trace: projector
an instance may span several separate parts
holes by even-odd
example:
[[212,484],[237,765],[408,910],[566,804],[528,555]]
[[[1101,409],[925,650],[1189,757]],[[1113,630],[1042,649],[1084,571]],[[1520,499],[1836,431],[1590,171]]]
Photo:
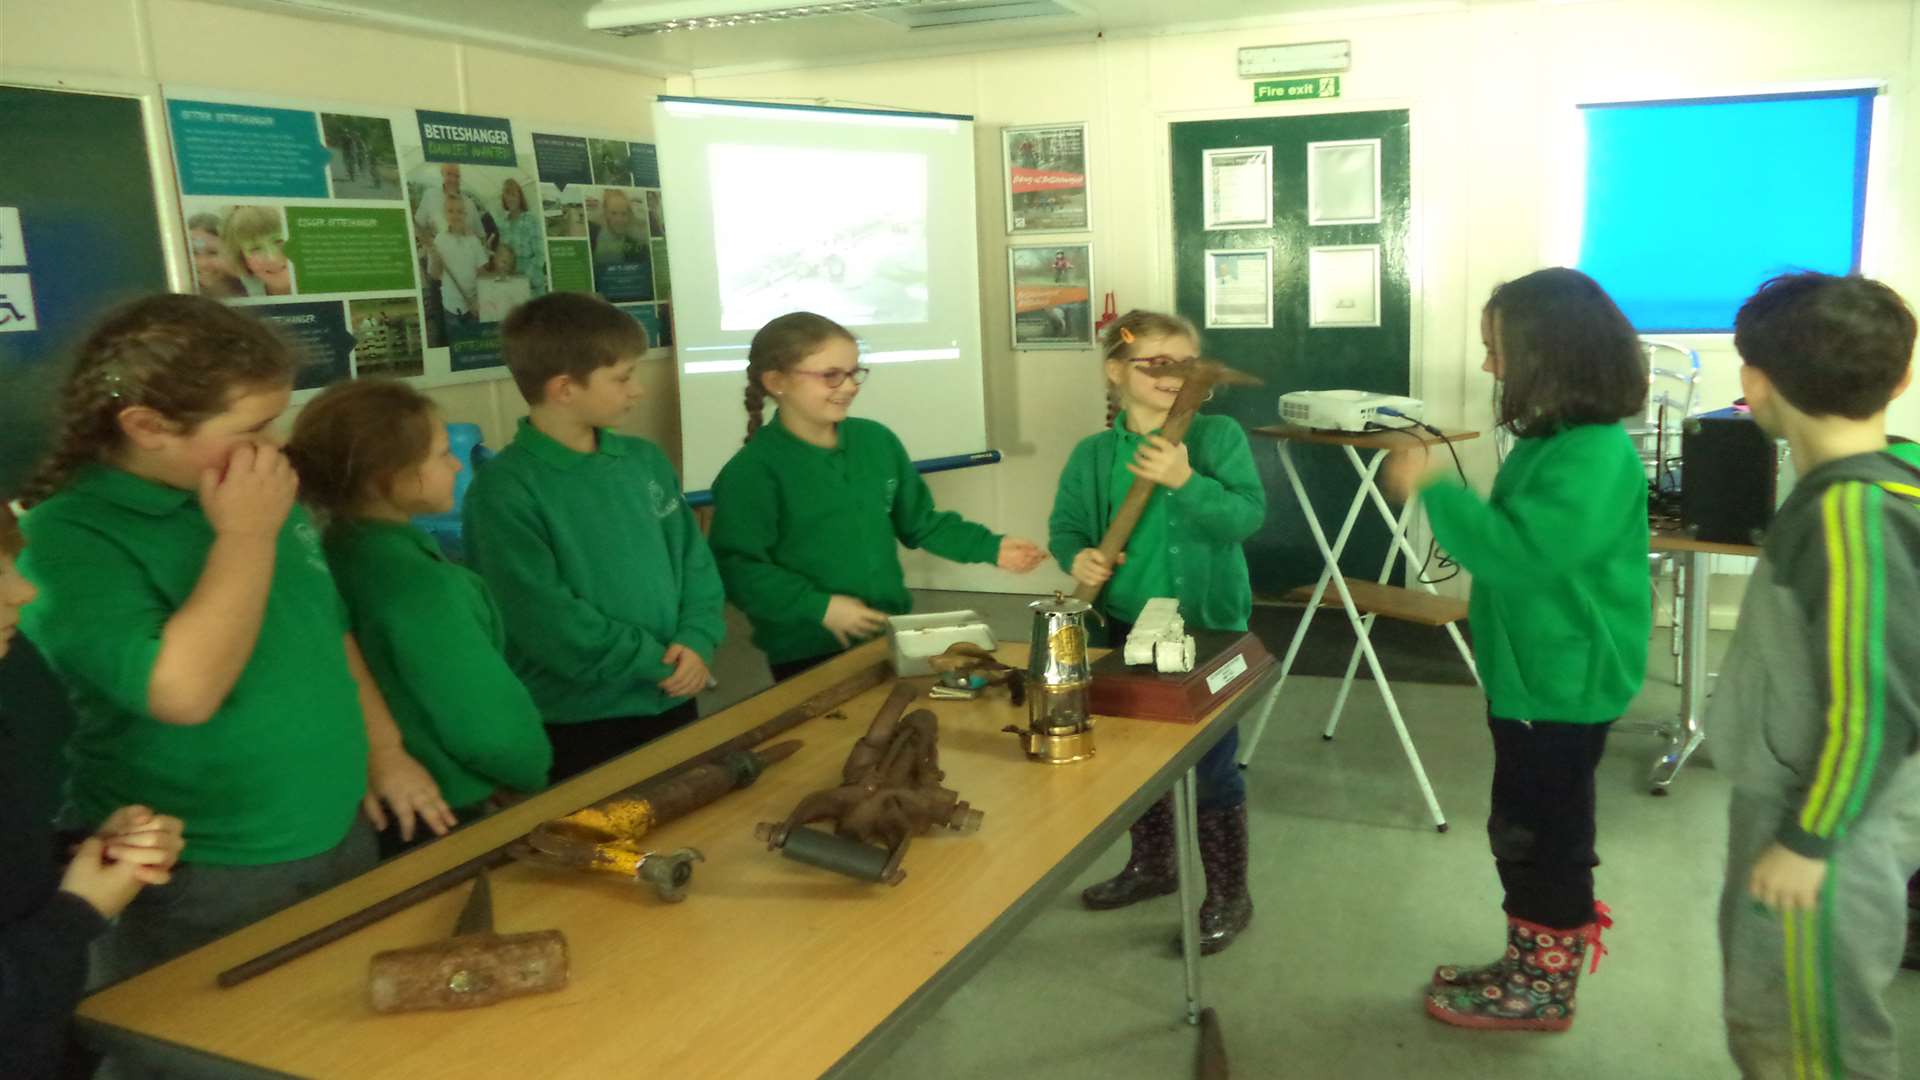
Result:
[[1363,432],[1376,427],[1404,427],[1423,418],[1425,405],[1420,399],[1356,390],[1293,391],[1280,396],[1279,405],[1281,419],[1287,424],[1321,430]]

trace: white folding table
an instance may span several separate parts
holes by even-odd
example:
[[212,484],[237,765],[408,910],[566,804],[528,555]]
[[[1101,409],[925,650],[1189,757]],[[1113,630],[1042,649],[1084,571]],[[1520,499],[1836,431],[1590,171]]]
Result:
[[[1253,428],[1252,434],[1274,439],[1290,485],[1325,564],[1315,587],[1294,591],[1308,602],[1281,664],[1279,676],[1241,745],[1238,762],[1243,768],[1252,757],[1314,617],[1332,585],[1357,637],[1342,684],[1322,736],[1331,741],[1357,674],[1359,662],[1364,658],[1377,686],[1437,830],[1445,832],[1448,827],[1369,636],[1377,615],[1445,628],[1477,683],[1479,678],[1471,653],[1456,624],[1467,615],[1464,601],[1440,595],[1434,586],[1418,579],[1424,561],[1406,537],[1417,503],[1411,499],[1396,516],[1375,481],[1387,452],[1419,445],[1431,449],[1478,438],[1478,432],[1387,431],[1363,433],[1327,432],[1287,425]],[[1361,481],[1336,537],[1330,545],[1302,481],[1291,450],[1295,444],[1340,445]],[[1339,571],[1341,555],[1364,508],[1370,501],[1387,525],[1393,541],[1376,580],[1346,579]],[[1388,586],[1396,561],[1404,553],[1419,589]]]

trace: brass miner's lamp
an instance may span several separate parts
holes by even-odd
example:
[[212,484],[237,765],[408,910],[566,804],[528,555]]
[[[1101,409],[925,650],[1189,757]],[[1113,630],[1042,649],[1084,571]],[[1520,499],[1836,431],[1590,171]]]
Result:
[[1004,730],[1019,735],[1030,759],[1048,764],[1060,764],[1088,759],[1095,754],[1088,694],[1091,679],[1087,648],[1088,639],[1087,616],[1095,610],[1089,602],[1056,593],[1052,598],[1035,601],[1028,606],[1034,613],[1026,691],[1029,708],[1029,725],[1025,730],[1010,726]]

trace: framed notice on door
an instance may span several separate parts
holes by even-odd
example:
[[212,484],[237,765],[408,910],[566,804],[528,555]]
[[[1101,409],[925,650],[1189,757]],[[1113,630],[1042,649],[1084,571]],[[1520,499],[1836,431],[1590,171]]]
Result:
[[1273,221],[1273,153],[1271,147],[1222,148],[1203,151],[1204,215],[1203,227],[1208,231],[1272,227]]
[[1241,249],[1209,250],[1205,253],[1206,273],[1205,328],[1271,328],[1273,324],[1273,250],[1267,248],[1254,250]]
[[1317,329],[1351,327],[1375,328],[1381,325],[1380,299],[1381,253],[1380,244],[1313,247],[1308,257],[1310,327]]

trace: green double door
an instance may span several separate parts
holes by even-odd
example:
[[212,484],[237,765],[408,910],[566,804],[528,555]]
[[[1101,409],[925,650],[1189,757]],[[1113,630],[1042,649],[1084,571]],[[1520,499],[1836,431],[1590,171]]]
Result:
[[[1248,428],[1278,424],[1278,396],[1294,389],[1356,389],[1405,395],[1409,391],[1412,307],[1406,255],[1410,211],[1409,118],[1405,110],[1177,122],[1171,125],[1173,231],[1176,254],[1176,308],[1203,330],[1203,353],[1263,379],[1264,387],[1222,390],[1205,409],[1233,416]],[[1266,525],[1246,546],[1256,595],[1274,596],[1315,579],[1324,565],[1283,471],[1274,440],[1255,436],[1252,447],[1270,498]],[[1294,446],[1294,458],[1331,543],[1359,482],[1339,447]],[[1343,573],[1374,579],[1386,555],[1389,533],[1376,511],[1365,510],[1342,557]],[[1270,224],[1252,223],[1252,168],[1264,148],[1270,163]],[[1247,287],[1260,281],[1258,252],[1271,252],[1270,327]],[[1210,295],[1216,324],[1208,326]]]

